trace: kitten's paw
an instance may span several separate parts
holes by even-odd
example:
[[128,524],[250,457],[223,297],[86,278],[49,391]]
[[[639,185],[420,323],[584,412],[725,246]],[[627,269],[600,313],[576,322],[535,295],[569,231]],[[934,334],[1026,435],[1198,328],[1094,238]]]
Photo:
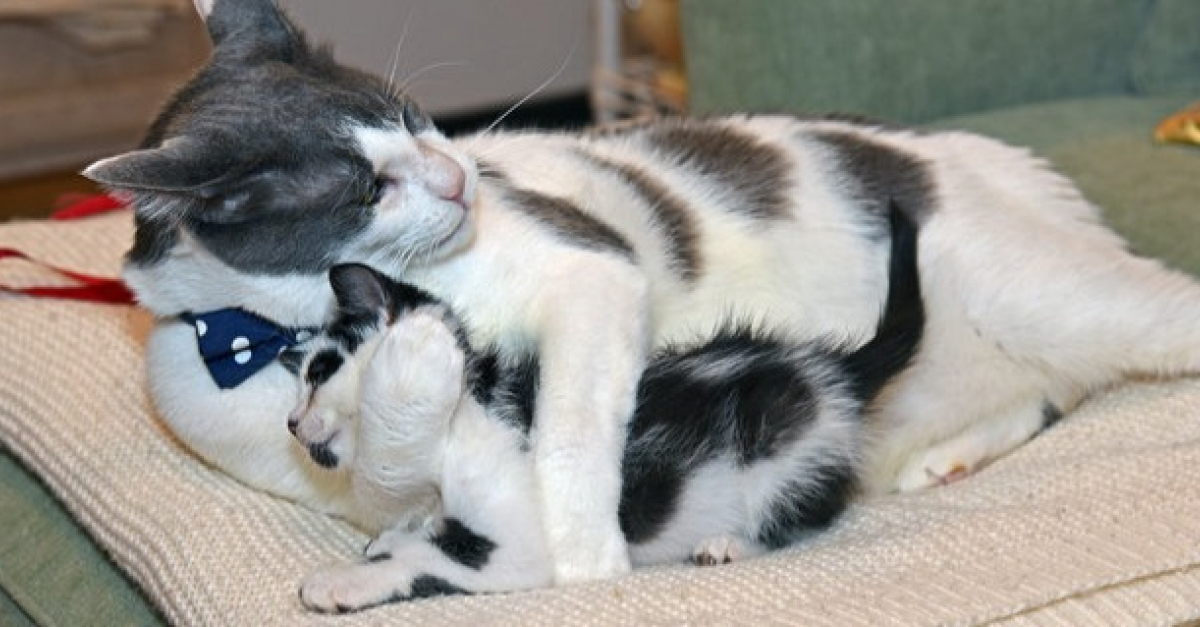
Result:
[[345,564],[324,568],[314,573],[304,580],[299,589],[300,602],[309,610],[325,613],[345,613],[358,611],[386,603],[400,596],[388,577],[382,576],[375,567],[380,562],[372,562],[365,564]]
[[721,564],[728,564],[742,559],[747,553],[743,544],[740,540],[727,536],[720,536],[702,541],[693,552],[692,559],[697,566],[711,566]]
[[452,411],[462,393],[466,357],[453,330],[448,324],[442,307],[421,307],[403,316],[389,329],[364,376],[364,399],[372,397],[384,399],[386,403],[393,404],[402,399],[403,404],[435,414],[447,414]]

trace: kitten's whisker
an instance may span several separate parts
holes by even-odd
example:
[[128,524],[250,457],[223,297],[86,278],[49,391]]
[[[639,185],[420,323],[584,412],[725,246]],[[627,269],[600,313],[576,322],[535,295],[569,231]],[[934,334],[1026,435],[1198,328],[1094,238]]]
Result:
[[512,105],[479,134],[486,135],[492,131],[505,119],[518,108],[540,93],[556,80],[564,73],[570,62],[573,58],[578,47],[578,42],[574,43],[564,59],[552,74],[532,91]]

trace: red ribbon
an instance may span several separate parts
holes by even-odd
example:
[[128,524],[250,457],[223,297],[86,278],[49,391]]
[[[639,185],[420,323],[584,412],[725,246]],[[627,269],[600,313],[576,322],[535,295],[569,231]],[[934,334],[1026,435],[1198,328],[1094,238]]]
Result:
[[[132,304],[136,302],[133,294],[120,279],[95,276],[58,267],[39,261],[20,251],[8,248],[0,248],[0,261],[9,258],[21,259],[45,268],[78,283],[72,286],[35,286],[19,288],[0,284],[0,292],[37,297],[43,297],[116,304]],[[50,219],[57,221],[70,221],[121,209],[126,206],[117,199],[107,195],[98,195],[86,197],[54,213]]]

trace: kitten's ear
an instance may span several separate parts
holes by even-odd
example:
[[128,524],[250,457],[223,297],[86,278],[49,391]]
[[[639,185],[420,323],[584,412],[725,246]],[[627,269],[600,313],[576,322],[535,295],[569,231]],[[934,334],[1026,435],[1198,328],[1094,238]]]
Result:
[[166,142],[162,147],[137,150],[101,160],[86,168],[82,173],[86,177],[110,189],[136,191],[151,191],[200,194],[204,188],[213,186],[229,175],[231,170],[229,160],[220,156],[219,152],[187,138],[178,138]]
[[296,28],[281,11],[274,0],[193,0],[199,16],[205,21],[217,56],[240,58],[265,55],[285,60],[290,58],[297,45],[302,43],[302,38]]
[[374,316],[387,308],[389,301],[385,278],[373,269],[361,264],[340,264],[332,267],[329,272],[330,282],[340,310],[344,313]]

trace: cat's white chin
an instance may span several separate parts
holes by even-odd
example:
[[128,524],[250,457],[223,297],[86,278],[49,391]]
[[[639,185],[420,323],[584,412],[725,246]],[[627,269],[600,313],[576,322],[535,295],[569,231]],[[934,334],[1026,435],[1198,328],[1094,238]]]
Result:
[[460,206],[457,222],[448,230],[447,234],[433,246],[429,259],[433,261],[438,261],[451,256],[467,248],[474,241],[475,231],[474,221],[468,208]]

